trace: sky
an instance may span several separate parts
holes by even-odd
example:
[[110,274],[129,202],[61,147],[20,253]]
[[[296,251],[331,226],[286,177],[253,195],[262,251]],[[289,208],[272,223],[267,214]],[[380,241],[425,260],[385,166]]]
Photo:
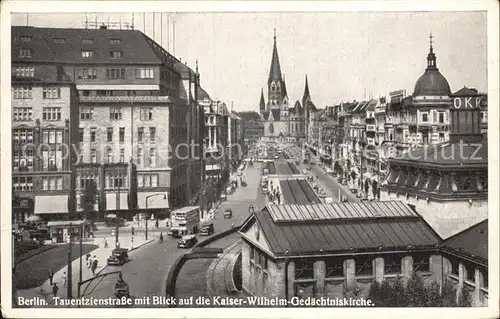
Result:
[[[282,72],[285,76],[288,94],[291,103],[302,99],[306,73],[312,99],[316,106],[321,108],[344,101],[359,100],[370,97],[387,96],[390,91],[405,89],[411,95],[416,81],[424,72],[429,48],[429,35],[432,31],[434,51],[437,57],[437,66],[448,81],[453,93],[464,86],[476,88],[480,91],[487,92],[487,39],[486,12],[311,12],[201,13],[155,13],[153,25],[153,13],[134,13],[135,29],[141,30],[194,69],[196,59],[199,64],[201,84],[213,99],[224,100],[229,107],[233,103],[235,111],[252,110],[257,111],[262,87],[267,101],[267,83],[273,46],[273,33],[276,28],[277,43]],[[65,28],[84,28],[86,15],[89,21],[132,21],[132,13],[32,13],[28,15],[21,13],[12,14],[12,25],[24,25]],[[175,52],[173,31],[175,22]]]

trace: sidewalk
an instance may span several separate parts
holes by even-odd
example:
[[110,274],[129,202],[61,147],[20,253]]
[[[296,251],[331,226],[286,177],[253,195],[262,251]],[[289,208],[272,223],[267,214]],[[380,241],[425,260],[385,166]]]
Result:
[[[95,238],[93,243],[100,246],[91,252],[90,255],[98,260],[98,266],[96,270],[96,276],[107,268],[107,259],[114,248],[114,236],[108,236],[107,239],[109,247],[104,249],[104,238]],[[48,279],[41,286],[29,289],[17,290],[17,297],[31,298],[38,297],[44,298],[50,307],[54,305],[52,287]],[[145,240],[144,236],[132,236],[129,234],[124,234],[119,236],[121,248],[128,248],[130,252],[153,241],[152,238]],[[67,298],[67,286],[64,285],[64,272],[67,276],[67,265],[54,274],[53,281],[60,288],[56,296],[63,298]],[[77,298],[80,267],[80,258],[76,258],[72,263],[72,284],[73,298]],[[86,257],[82,255],[82,281],[93,277],[92,270],[86,265]],[[78,245],[78,242],[73,244]],[[86,242],[87,244],[93,242]]]

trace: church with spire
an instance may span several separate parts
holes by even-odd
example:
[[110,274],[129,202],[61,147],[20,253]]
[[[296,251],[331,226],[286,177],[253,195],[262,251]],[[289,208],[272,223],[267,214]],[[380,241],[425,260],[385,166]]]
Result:
[[305,80],[305,87],[302,102],[298,100],[290,108],[289,99],[286,86],[285,77],[281,69],[277,46],[276,33],[274,29],[274,39],[272,56],[267,86],[267,103],[264,94],[264,89],[261,89],[261,93],[259,107],[259,113],[264,123],[264,137],[273,139],[280,138],[305,139],[307,132],[308,120],[312,111],[313,112],[317,110],[312,102],[309,90],[307,74]]

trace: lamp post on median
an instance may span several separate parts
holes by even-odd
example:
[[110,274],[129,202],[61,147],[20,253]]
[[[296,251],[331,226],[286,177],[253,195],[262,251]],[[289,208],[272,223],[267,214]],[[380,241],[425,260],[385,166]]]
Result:
[[[166,199],[166,194],[158,193],[157,194],[153,194],[148,196],[146,196],[146,210],[148,210],[148,204],[149,198],[156,196],[163,196],[163,199]],[[147,216],[145,223],[145,239],[148,240],[148,220],[149,218]]]

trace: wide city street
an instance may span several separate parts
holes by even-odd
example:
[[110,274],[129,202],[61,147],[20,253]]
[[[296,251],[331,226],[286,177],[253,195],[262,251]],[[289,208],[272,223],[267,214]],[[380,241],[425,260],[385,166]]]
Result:
[[[124,279],[129,285],[132,297],[165,296],[166,278],[171,265],[181,255],[189,251],[177,248],[177,239],[166,236],[166,227],[164,233],[165,240],[162,244],[157,240],[134,251],[130,256],[131,260],[122,266],[109,266],[102,273],[121,271]],[[216,233],[225,230],[232,226],[241,224],[249,214],[249,204],[254,204],[261,208],[265,203],[265,198],[260,193],[258,188],[261,175],[261,168],[259,163],[255,163],[252,167],[247,165],[243,175],[247,182],[247,187],[238,187],[233,194],[227,196],[227,200],[222,203],[213,221]],[[86,297],[98,297],[105,298],[114,295],[114,286],[117,280],[117,275],[109,275],[90,285],[85,293]],[[234,216],[230,219],[224,219],[223,215],[225,208],[231,208]],[[150,234],[151,238],[159,237],[159,230],[154,229]],[[203,240],[208,237],[198,236],[199,241]],[[140,236],[144,233],[136,232]],[[143,307],[152,307],[150,304]]]

